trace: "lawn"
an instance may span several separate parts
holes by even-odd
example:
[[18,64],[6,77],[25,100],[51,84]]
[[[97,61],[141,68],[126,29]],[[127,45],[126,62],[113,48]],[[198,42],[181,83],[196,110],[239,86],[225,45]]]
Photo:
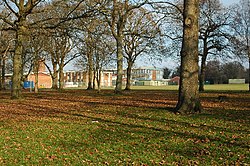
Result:
[[[248,89],[248,84],[214,84],[210,85],[204,85],[205,91],[247,91]],[[151,90],[178,90],[178,85],[169,85],[167,86],[132,86],[131,88],[134,90],[146,90],[144,89]],[[112,87],[113,88],[108,87],[110,88],[104,88],[107,89],[115,89]],[[84,87],[85,89],[87,88],[85,87]]]
[[[171,113],[177,101],[177,91],[149,90],[134,90],[130,92],[126,92],[122,95],[114,95],[112,90],[104,90],[99,94],[94,91],[88,91],[87,90],[66,90],[62,92],[50,91],[43,91],[38,94],[23,92],[24,98],[20,100],[10,100],[10,92],[0,92],[0,165],[248,165],[250,161],[250,93],[244,92],[207,92],[200,94],[204,111],[200,114],[184,116]],[[219,95],[227,96],[221,103],[218,99]]]

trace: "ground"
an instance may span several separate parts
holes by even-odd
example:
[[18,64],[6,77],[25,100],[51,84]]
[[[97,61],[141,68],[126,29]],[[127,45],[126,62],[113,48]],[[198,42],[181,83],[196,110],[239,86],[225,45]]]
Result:
[[[76,90],[67,90],[60,92],[46,90],[36,94],[27,91],[23,93],[23,99],[17,100],[10,100],[10,92],[0,92],[0,165],[124,165],[241,165],[246,165],[250,163],[250,93],[242,91],[232,91],[228,92],[214,91],[205,92],[201,94],[201,101],[205,112],[189,116],[177,115],[172,112],[177,102],[177,90],[134,90],[130,92],[126,92],[122,95],[115,95],[112,90],[104,90],[99,95],[96,91]],[[220,101],[218,96],[227,96]]]

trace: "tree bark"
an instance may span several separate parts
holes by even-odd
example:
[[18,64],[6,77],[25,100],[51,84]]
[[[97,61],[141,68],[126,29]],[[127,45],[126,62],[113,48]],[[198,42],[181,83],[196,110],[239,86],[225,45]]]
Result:
[[35,76],[35,83],[34,92],[37,93],[38,93],[38,79],[39,67],[38,56],[36,55],[34,67],[35,74],[34,72]]
[[16,46],[14,55],[13,60],[13,73],[12,80],[11,97],[13,99],[19,99],[21,96],[21,88],[22,70],[22,59],[23,47],[23,43],[25,39],[25,34],[26,28],[24,25],[24,20],[20,20],[16,33]]
[[1,75],[0,82],[0,90],[4,89],[3,88],[3,73],[2,75],[3,71],[2,63],[3,55],[0,59]]
[[128,61],[127,74],[127,79],[126,86],[125,90],[131,90],[131,77],[133,62],[132,61]]
[[248,80],[249,81],[248,86],[248,90],[250,93],[250,54],[248,60],[249,60],[248,64],[249,62],[248,66],[249,64],[248,77],[249,77]]
[[116,38],[117,42],[117,77],[116,82],[115,93],[117,94],[121,94],[122,92],[122,84],[123,68],[123,36],[121,35]]
[[248,82],[249,80],[248,86],[248,90],[250,93],[250,47],[249,38],[247,38],[247,51],[248,61],[249,65],[248,63],[249,67],[248,74],[249,77]]
[[199,0],[184,0],[184,10],[183,33],[183,37],[181,53],[181,71],[180,80],[179,93],[178,102],[175,109],[175,112],[186,114],[201,112],[201,106],[199,97],[198,84],[198,75],[199,71],[198,64],[198,29],[199,7]]
[[199,91],[204,91],[205,74],[206,68],[206,61],[208,53],[207,44],[206,40],[205,39],[203,47],[203,51],[201,63],[201,66],[199,78]]
[[88,50],[87,54],[88,52],[87,58],[88,56],[88,85],[87,90],[93,90],[93,55],[92,48],[89,43],[88,48],[89,46]]
[[97,77],[96,75],[97,80],[98,92],[99,94],[101,90],[101,69],[97,69]]
[[96,70],[94,68],[93,75],[93,81],[92,79],[93,85],[93,89],[96,89],[96,83],[95,85],[96,81]]
[[62,62],[59,67],[59,89],[60,91],[63,90],[64,86],[64,77],[63,68],[64,64]]
[[58,75],[57,66],[56,62],[52,62],[53,66],[52,82],[52,89],[58,89]]

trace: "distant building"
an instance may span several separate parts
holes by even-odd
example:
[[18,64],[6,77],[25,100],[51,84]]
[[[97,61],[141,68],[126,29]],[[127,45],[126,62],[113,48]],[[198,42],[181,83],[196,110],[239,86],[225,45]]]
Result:
[[[132,85],[137,85],[154,86],[165,85],[167,84],[162,81],[163,79],[163,70],[158,68],[150,67],[138,67],[140,68],[136,68],[132,69],[131,77],[131,81]],[[77,71],[71,70],[73,71],[65,71],[64,74],[64,83],[65,87],[78,87],[87,86],[89,78],[88,77],[88,72],[86,71]],[[40,63],[38,75],[38,87],[41,88],[51,88],[52,86],[52,79],[49,73],[47,71],[46,73],[46,68],[44,64]],[[114,86],[116,85],[117,71],[116,69],[109,69],[101,72],[101,86],[104,87],[109,87]],[[27,81],[31,81],[35,82],[35,73],[31,72],[27,77]],[[123,70],[123,75],[122,77],[123,85],[125,85],[127,80],[126,74],[126,70]],[[11,81],[11,78],[12,74],[6,75],[7,79],[5,80]]]
[[230,84],[245,84],[246,83],[245,79],[229,79],[228,82]]
[[149,67],[141,67],[133,69],[132,70],[132,78],[133,80],[144,81],[158,81],[163,79],[163,70],[159,68]]
[[[133,68],[131,72],[131,83],[132,85],[145,86],[155,86],[162,85],[161,81],[163,78],[163,70],[159,68],[149,67],[140,67],[138,68]],[[115,69],[104,70],[112,73],[112,85],[115,86],[117,75],[117,70]],[[125,70],[123,70],[122,82],[124,86],[125,85],[127,80],[127,74],[126,76],[127,71]]]
[[[47,71],[46,73],[46,68],[44,64],[43,65],[43,61],[40,61],[39,65],[38,74],[38,88],[51,88],[52,86],[52,80],[50,75]],[[23,74],[27,76],[26,77],[25,81],[33,81],[35,84],[35,73],[33,72],[32,71],[29,75],[25,74]],[[5,77],[6,87],[10,86],[11,79],[13,74],[5,74]]]
[[[52,86],[52,80],[50,75],[47,71],[46,73],[46,67],[43,62],[43,61],[42,59],[39,63],[38,74],[38,88],[51,88]],[[27,81],[33,81],[35,84],[35,73],[34,72],[30,73],[27,77]]]
[[[64,73],[65,87],[70,87],[85,86],[89,83],[88,82],[89,79],[87,71],[67,71]],[[103,87],[107,87],[112,86],[112,78],[113,72],[107,71],[102,71],[101,74],[101,81],[100,85]]]

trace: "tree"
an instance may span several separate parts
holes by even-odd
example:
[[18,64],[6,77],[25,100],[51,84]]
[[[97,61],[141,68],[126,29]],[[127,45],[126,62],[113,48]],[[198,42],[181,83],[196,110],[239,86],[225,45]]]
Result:
[[201,106],[199,97],[198,84],[198,74],[199,70],[198,63],[198,31],[199,31],[198,27],[199,9],[199,0],[184,0],[183,23],[183,36],[181,54],[181,71],[180,80],[179,93],[178,102],[175,109],[175,112],[184,113],[184,114],[200,112],[201,110]]
[[47,67],[52,77],[52,88],[62,90],[64,86],[64,77],[63,68],[71,61],[76,58],[77,58],[78,54],[70,52],[74,49],[75,45],[75,42],[73,45],[73,43],[68,32],[68,30],[65,26],[65,29],[53,29],[55,30],[50,32],[50,37],[46,39],[50,43],[46,46],[46,50],[49,54],[50,61],[52,62],[53,72],[51,71],[50,66],[46,64]]
[[108,24],[110,27],[112,34],[116,41],[116,45],[117,65],[117,77],[116,82],[115,93],[122,93],[122,87],[123,67],[123,56],[124,36],[124,32],[125,26],[127,22],[128,17],[132,10],[139,8],[147,3],[147,0],[139,1],[136,3],[131,4],[129,0],[122,0],[118,1],[116,0],[112,0],[112,3],[108,6],[109,8],[102,10],[105,12],[102,12],[104,15]]
[[222,71],[222,67],[219,61],[217,60],[211,60],[213,61],[208,61],[206,67],[207,71],[206,69],[205,80],[210,82],[212,84],[217,84],[222,83],[222,76],[223,78]]
[[[79,28],[76,28],[75,35],[76,40],[79,41],[78,50],[81,55],[81,57],[76,61],[75,65],[83,69],[88,70],[88,85],[87,89],[94,89],[96,88],[95,84],[97,81],[97,85],[98,91],[100,91],[101,75],[104,66],[108,65],[111,60],[111,55],[113,55],[115,48],[114,40],[112,36],[109,28],[107,25],[100,16],[96,17],[95,17],[88,21],[88,20],[84,21],[77,24]],[[80,24],[81,26],[80,28],[79,26]]]
[[127,79],[126,86],[125,90],[130,90],[131,82],[131,77],[132,67],[139,56],[147,54],[156,55],[157,53],[155,52],[160,52],[162,45],[160,39],[160,30],[157,23],[158,20],[155,18],[154,14],[146,9],[141,7],[142,8],[134,9],[128,17],[128,19],[127,23],[125,27],[124,46],[124,53],[125,51],[124,58],[126,59],[127,63]]
[[32,36],[30,36],[29,43],[30,50],[30,54],[32,54],[32,67],[34,75],[35,75],[34,90],[35,93],[38,93],[39,89],[38,83],[39,77],[39,70],[41,66],[42,63],[45,63],[44,51],[46,40],[45,41],[46,37],[45,38],[44,33],[39,29],[32,31]]
[[223,83],[228,83],[228,79],[243,79],[245,76],[245,70],[243,66],[240,62],[236,61],[232,62],[226,63],[222,65],[222,71],[224,78]]
[[206,66],[206,62],[209,55],[213,55],[214,56],[218,55],[218,52],[222,52],[224,50],[228,47],[228,43],[229,33],[225,32],[227,31],[227,27],[229,24],[229,16],[227,12],[221,5],[219,1],[220,0],[202,0],[200,3],[200,18],[199,39],[200,51],[199,55],[201,56],[201,64],[199,78],[199,91],[204,91],[204,86]]
[[4,31],[1,31],[0,34],[0,72],[1,70],[0,75],[0,90],[4,90],[5,88],[5,76],[7,64],[8,59],[10,59],[10,53],[13,52],[14,45],[13,34],[8,33]]
[[13,1],[3,0],[3,4],[7,8],[9,15],[7,18],[6,15],[0,15],[0,19],[4,21],[5,23],[9,25],[8,29],[14,30],[16,33],[16,46],[14,55],[13,60],[13,71],[12,84],[11,97],[14,98],[19,98],[21,95],[21,88],[22,68],[22,55],[24,51],[24,44],[26,40],[26,37],[28,33],[27,20],[28,16],[32,13],[33,9],[43,0],[36,0],[30,1],[32,0],[26,1],[22,0],[18,1]]
[[163,70],[163,77],[164,79],[168,79],[171,73],[171,70],[169,68],[165,67]]
[[[0,4],[0,9],[2,9],[0,15],[0,20],[9,26],[2,29],[6,30],[10,30],[15,31],[16,35],[15,40],[16,44],[15,51],[13,58],[13,68],[12,85],[11,96],[13,99],[21,97],[21,89],[22,67],[22,55],[25,49],[25,43],[27,40],[27,36],[29,36],[30,29],[35,28],[46,28],[51,29],[55,28],[69,20],[78,19],[78,18],[87,17],[95,10],[100,6],[100,2],[96,2],[96,5],[89,7],[88,5],[88,1],[81,0],[79,1],[55,1],[33,0],[21,0],[17,1],[7,0],[3,0]],[[61,6],[64,10],[60,16],[54,15],[50,15],[47,13],[53,13],[57,12],[56,7]],[[86,3],[89,8],[85,10],[82,10],[82,3]],[[30,16],[34,17],[37,16],[38,20],[34,22],[29,20]],[[81,11],[79,12],[78,8],[81,8]],[[48,5],[51,3],[53,5]]]
[[181,72],[180,66],[179,66],[177,67],[173,70],[173,71],[171,75],[171,78],[178,76],[180,76]]
[[[231,26],[233,30],[234,34],[232,35],[234,36],[231,40],[234,49],[234,53],[239,56],[239,57],[248,59],[249,68],[250,70],[250,13],[250,1],[248,0],[240,0],[239,4],[233,7],[235,8],[231,9],[234,10],[233,22],[232,22]],[[249,93],[250,91],[250,82],[249,84]],[[250,78],[250,73],[248,73],[249,75]]]

